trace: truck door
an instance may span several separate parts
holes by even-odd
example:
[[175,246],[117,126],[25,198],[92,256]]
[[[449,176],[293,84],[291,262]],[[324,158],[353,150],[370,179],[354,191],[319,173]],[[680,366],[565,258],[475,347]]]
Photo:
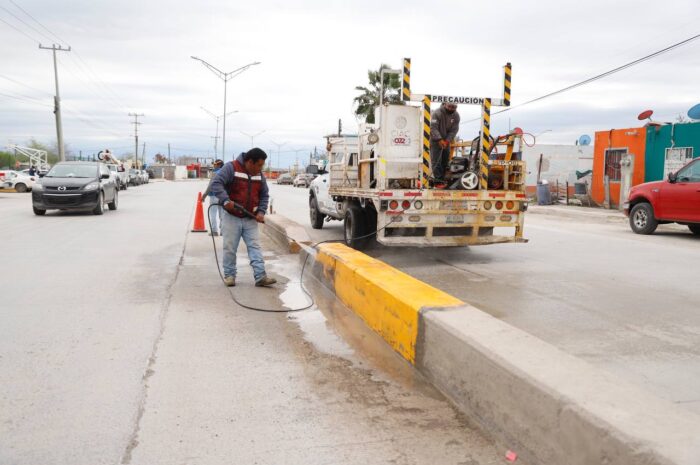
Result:
[[663,205],[663,219],[686,222],[700,222],[700,159],[687,165],[676,173],[676,183],[666,182],[661,189],[661,201]]

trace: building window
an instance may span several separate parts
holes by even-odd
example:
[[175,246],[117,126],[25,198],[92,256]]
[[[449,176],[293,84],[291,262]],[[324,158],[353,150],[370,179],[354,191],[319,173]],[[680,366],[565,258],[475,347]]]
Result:
[[669,173],[674,172],[674,174],[693,159],[693,147],[675,147],[673,148],[667,148],[665,153],[664,174],[663,178],[665,179]]
[[627,154],[627,149],[606,149],[605,154],[605,176],[607,176],[611,182],[616,181],[618,182],[621,181],[621,161],[623,157]]

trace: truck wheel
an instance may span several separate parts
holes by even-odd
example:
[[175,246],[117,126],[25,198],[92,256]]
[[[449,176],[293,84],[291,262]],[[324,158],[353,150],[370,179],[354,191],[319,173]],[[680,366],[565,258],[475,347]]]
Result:
[[40,216],[41,216],[45,215],[46,211],[46,210],[35,208],[37,207],[33,207],[33,211],[35,215]]
[[14,187],[15,191],[19,193],[23,193],[27,191],[27,186],[23,183],[17,183]]
[[118,192],[119,191],[115,190],[114,197],[113,201],[109,203],[108,202],[108,206],[109,210],[113,210],[111,211],[117,210],[118,204]]
[[310,218],[311,224],[313,229],[322,229],[325,218],[325,215],[319,211],[317,199],[313,196],[310,197],[309,206]]
[[99,191],[98,198],[98,202],[96,206],[92,211],[93,214],[98,215],[102,215],[104,211],[104,200],[103,193]]
[[658,225],[658,221],[655,219],[652,206],[648,203],[644,202],[638,204],[633,207],[630,213],[630,220],[629,218],[631,229],[638,234],[649,235],[654,233]]
[[690,230],[694,235],[700,235],[700,224],[689,224],[688,227]]
[[363,210],[357,206],[351,206],[346,211],[344,219],[344,239],[346,245],[357,250],[363,250],[367,243],[367,229],[367,222]]

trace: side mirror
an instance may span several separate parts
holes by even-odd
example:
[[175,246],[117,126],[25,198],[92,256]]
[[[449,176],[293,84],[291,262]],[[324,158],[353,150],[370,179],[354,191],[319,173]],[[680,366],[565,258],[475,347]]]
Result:
[[671,172],[671,173],[668,174],[668,181],[671,183],[675,183],[677,179],[676,173]]
[[38,173],[38,175],[41,179],[42,178],[44,177],[46,173]]
[[101,177],[101,179],[108,179],[110,178],[110,174],[102,174]]

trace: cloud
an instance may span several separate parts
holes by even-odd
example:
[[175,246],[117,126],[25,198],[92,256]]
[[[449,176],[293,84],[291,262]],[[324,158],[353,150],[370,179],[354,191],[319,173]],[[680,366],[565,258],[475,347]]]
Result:
[[[413,91],[460,95],[497,96],[501,93],[501,66],[507,61],[513,62],[513,104],[519,103],[571,84],[692,35],[700,8],[695,0],[671,0],[659,9],[640,8],[638,2],[568,1],[421,2],[413,1],[269,1],[244,2],[163,0],[139,1],[74,1],[68,4],[46,0],[15,0],[75,50],[60,54],[59,72],[64,109],[64,135],[74,151],[108,145],[128,148],[133,142],[129,112],[145,113],[139,131],[150,155],[176,146],[175,156],[186,150],[213,154],[214,120],[200,109],[201,105],[218,114],[223,111],[223,82],[190,56],[195,55],[228,72],[253,60],[262,62],[229,82],[227,110],[240,110],[227,119],[227,157],[248,148],[251,140],[242,134],[266,130],[255,142],[267,150],[275,147],[271,141],[288,142],[281,160],[287,164],[307,151],[324,144],[321,136],[334,130],[340,117],[349,132],[356,126],[351,107],[356,85],[365,83],[367,70],[385,63],[400,68],[402,56],[413,57],[412,82]],[[495,131],[506,131],[509,123],[538,131],[553,129],[543,137],[552,142],[567,142],[598,129],[634,125],[637,112],[652,107],[660,116],[685,112],[697,99],[696,77],[700,71],[699,41],[640,66],[566,94],[493,117]],[[52,106],[53,72],[50,52],[38,49],[36,43],[0,22],[0,45],[6,66],[0,74],[22,82],[26,87],[0,78],[0,93],[21,94],[41,101],[21,101],[0,97],[0,144],[35,137],[48,141],[56,138],[52,110],[36,103]],[[479,115],[478,108],[461,106],[463,121]],[[465,124],[462,134],[471,136],[479,127]],[[28,29],[28,33],[46,44],[50,38]],[[12,23],[13,19],[0,9],[0,18]]]

